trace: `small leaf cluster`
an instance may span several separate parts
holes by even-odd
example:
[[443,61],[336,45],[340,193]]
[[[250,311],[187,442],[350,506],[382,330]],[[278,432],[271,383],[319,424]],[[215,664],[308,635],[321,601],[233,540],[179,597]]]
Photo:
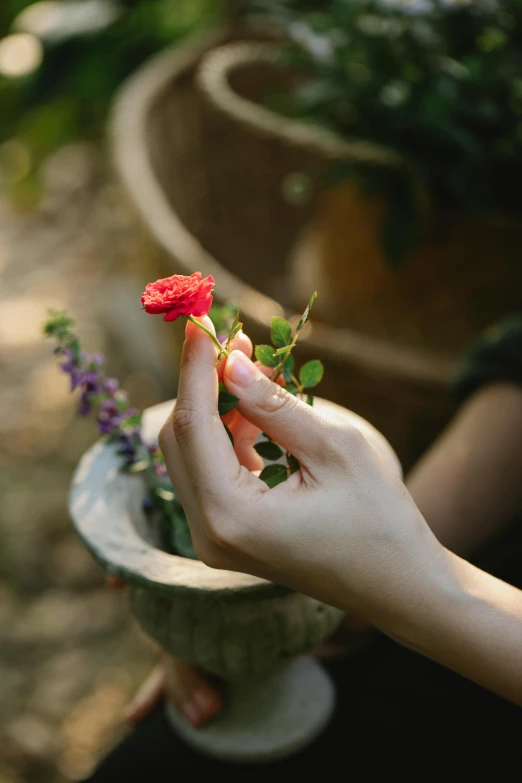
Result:
[[[314,398],[310,391],[318,385],[323,378],[324,370],[322,362],[318,360],[311,360],[305,363],[296,374],[294,357],[292,351],[296,344],[303,328],[309,319],[312,308],[318,293],[314,292],[294,331],[288,321],[280,317],[273,317],[271,327],[271,345],[257,345],[255,351],[256,358],[263,366],[272,368],[271,379],[277,382],[282,376],[286,391],[301,398],[312,406]],[[281,448],[269,435],[263,434],[264,440],[254,446],[257,452],[265,461],[276,463],[266,466],[259,476],[270,488],[280,484],[299,469],[299,462],[295,457]]]
[[[218,359],[223,355],[228,356],[230,344],[234,338],[242,328],[243,324],[239,319],[239,310],[234,308],[230,305],[225,305],[218,308],[214,307],[210,314],[217,333],[221,336],[222,342],[222,350]],[[220,417],[224,417],[234,409],[239,402],[239,398],[235,395],[228,391],[224,383],[219,383],[218,406],[218,412]],[[234,441],[232,433],[226,424],[224,424],[227,433],[234,446]],[[228,333],[225,338],[224,334],[225,329]]]

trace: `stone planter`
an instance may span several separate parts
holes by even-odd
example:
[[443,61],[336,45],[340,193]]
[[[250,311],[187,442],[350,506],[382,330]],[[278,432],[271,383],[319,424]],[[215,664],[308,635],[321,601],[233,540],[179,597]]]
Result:
[[[342,616],[340,611],[303,595],[246,574],[214,570],[200,562],[170,555],[155,546],[142,506],[144,491],[141,477],[121,473],[115,448],[101,440],[84,455],[75,473],[70,496],[70,507],[74,526],[88,549],[108,573],[128,583],[131,609],[144,630],[167,651],[223,678],[227,682],[225,711],[205,729],[193,730],[170,704],[167,709],[172,726],[194,747],[217,757],[244,762],[277,759],[297,751],[311,741],[326,725],[334,706],[334,686],[319,664],[303,656],[333,633]],[[145,439],[153,441],[172,406],[172,401],[147,410],[144,417]],[[356,420],[380,449],[397,459],[384,438],[363,420]],[[317,407],[330,418],[346,418],[345,409],[316,398]]]
[[[419,194],[419,205],[424,213],[420,244],[401,266],[388,263],[380,236],[380,222],[388,207],[383,197],[364,194],[364,186],[352,179],[339,186],[320,189],[310,216],[303,224],[291,250],[287,253],[287,288],[291,293],[291,303],[302,309],[307,303],[310,289],[321,291],[314,313],[315,323],[352,331],[385,344],[455,360],[484,329],[497,319],[518,311],[522,305],[522,267],[519,256],[522,228],[519,216],[503,212],[477,215],[431,209],[428,193]],[[351,163],[368,172],[379,170],[382,177],[405,164],[397,151],[359,139],[345,139],[323,128],[279,115],[263,106],[272,80],[279,76],[282,91],[292,91],[280,61],[281,44],[251,41],[221,45],[202,58],[196,81],[211,108],[231,124],[238,124],[264,144],[266,139],[277,139],[289,149],[306,150],[323,158],[323,168],[304,165],[303,170],[323,172],[326,161]],[[264,78],[265,89],[258,84]]]

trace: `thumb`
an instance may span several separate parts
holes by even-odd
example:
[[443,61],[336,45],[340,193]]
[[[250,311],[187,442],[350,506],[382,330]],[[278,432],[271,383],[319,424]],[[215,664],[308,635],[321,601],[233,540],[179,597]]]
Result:
[[233,351],[228,359],[224,369],[224,378],[227,388],[239,398],[238,410],[242,415],[294,455],[305,465],[312,455],[314,463],[325,461],[328,451],[328,423],[324,420],[308,405],[286,391],[280,386],[267,378],[259,368],[241,352]]

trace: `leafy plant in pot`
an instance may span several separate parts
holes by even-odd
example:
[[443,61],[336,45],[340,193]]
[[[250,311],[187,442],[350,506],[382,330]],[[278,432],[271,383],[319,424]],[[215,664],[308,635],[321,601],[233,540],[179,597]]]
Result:
[[[449,1],[337,0],[282,0],[268,9],[291,41],[278,58],[300,76],[300,86],[287,95],[271,97],[270,105],[287,119],[286,129],[279,123],[278,130],[290,144],[303,144],[304,132],[316,133],[314,146],[330,161],[315,217],[299,239],[293,255],[290,289],[303,301],[309,285],[322,287],[316,315],[336,325],[348,325],[377,336],[454,355],[492,319],[521,306],[522,272],[517,250],[521,239],[520,214],[522,207],[519,184],[522,171],[522,3],[518,0],[466,2]],[[251,60],[274,62],[274,47],[250,45]],[[246,121],[249,101],[242,98],[241,112],[237,103],[236,121]],[[213,53],[202,70],[211,75],[211,59],[219,68],[219,53]],[[233,68],[243,67],[239,54]],[[211,101],[221,102],[219,89]],[[233,106],[221,101],[223,112]],[[304,175],[315,176],[314,165]],[[248,66],[247,46],[243,66]]]
[[[52,313],[45,327],[46,334],[55,339],[62,369],[70,376],[72,389],[80,389],[80,414],[94,413],[103,438],[84,455],[74,476],[70,499],[71,516],[81,539],[108,574],[127,582],[131,609],[146,632],[169,652],[227,680],[227,707],[221,716],[202,730],[193,730],[170,704],[167,709],[171,724],[187,741],[204,752],[236,761],[257,761],[281,758],[308,744],[326,724],[334,704],[333,686],[325,672],[312,659],[300,657],[333,633],[342,616],[338,610],[282,587],[248,575],[211,569],[198,560],[192,544],[186,516],[169,479],[156,437],[173,403],[166,402],[141,414],[133,410],[116,380],[105,375],[103,357],[84,353],[66,314]],[[230,309],[214,311],[217,336],[196,319],[211,309],[213,280],[197,273],[188,277],[176,275],[147,286],[142,301],[147,312],[164,313],[168,322],[184,315],[204,330],[219,348],[220,363],[230,350],[242,325]],[[315,294],[295,329],[282,318],[273,319],[272,346],[257,346],[256,355],[271,377],[311,403],[315,402],[307,390],[320,381],[323,365],[315,360],[295,372],[292,350],[309,317]],[[284,453],[274,441],[265,437],[256,448],[269,463],[259,476],[272,487],[300,468],[296,458]],[[217,406],[233,437],[236,398],[221,387]],[[328,417],[347,417],[348,411],[317,398],[317,409]],[[390,448],[374,430],[372,435],[384,450]],[[354,416],[360,427],[372,432],[371,426]]]

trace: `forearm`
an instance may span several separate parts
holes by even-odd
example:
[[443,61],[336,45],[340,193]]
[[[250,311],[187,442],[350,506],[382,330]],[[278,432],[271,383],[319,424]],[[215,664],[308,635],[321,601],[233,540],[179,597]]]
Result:
[[421,610],[414,613],[406,613],[404,622],[396,621],[382,629],[398,642],[449,668],[501,696],[522,706],[522,592],[479,569],[448,551],[437,584],[432,586],[429,599]]
[[409,475],[406,483],[415,502],[435,535],[443,545],[452,551],[466,556],[474,551],[512,520],[521,509],[522,492],[520,478],[520,467],[522,463],[522,389],[514,385],[498,383],[481,389],[465,404],[449,427]]

